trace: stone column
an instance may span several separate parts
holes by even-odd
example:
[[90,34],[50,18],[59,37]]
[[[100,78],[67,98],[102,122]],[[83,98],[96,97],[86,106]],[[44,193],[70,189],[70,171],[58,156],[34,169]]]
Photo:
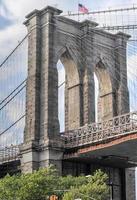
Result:
[[48,6],[44,9],[39,11],[35,10],[28,15],[25,24],[28,28],[28,42],[29,46],[28,51],[28,74],[27,85],[26,108],[26,124],[24,136],[24,143],[21,148],[22,159],[21,162],[23,172],[30,172],[41,167],[45,167],[51,164],[55,164],[61,172],[62,146],[60,139],[59,132],[58,109],[58,79],[56,63],[55,41],[56,39],[56,21],[54,16],[59,14],[62,12],[59,10]]
[[128,168],[130,169],[125,169],[126,181],[125,180],[126,184],[126,200],[136,200],[136,194],[135,179],[135,168]]
[[127,55],[126,54],[127,40],[128,40],[130,36],[123,33],[118,33],[116,38],[115,45],[115,51],[116,59],[115,57],[116,63],[116,76],[118,84],[119,84],[117,96],[118,105],[117,108],[117,114],[119,115],[124,114],[129,112],[129,95],[127,83],[127,64],[126,59]]
[[95,90],[94,86],[95,88],[93,72],[92,73],[91,69],[86,69],[85,72],[83,82],[83,114],[84,122],[82,123],[87,124],[94,122],[95,122]]
[[24,144],[21,149],[22,158],[21,163],[22,171],[25,172],[31,172],[36,169],[38,169],[38,161],[39,161],[37,149],[39,139],[40,125],[40,72],[40,67],[41,69],[40,60],[41,55],[40,46],[40,36],[41,38],[40,21],[39,13],[40,12],[36,11],[27,16],[27,18],[31,17],[29,21],[28,19],[24,24],[27,26],[28,30],[28,76],[27,80],[26,97],[26,118],[24,136]]
[[81,60],[83,71],[83,75],[82,73],[83,79],[83,120],[83,125],[90,123],[95,122],[95,92],[94,73],[94,50],[93,44],[94,32],[93,33],[94,28],[98,25],[96,22],[89,21],[88,20],[81,22],[81,29],[83,32],[81,44],[82,54],[82,60]]
[[68,116],[68,83],[67,76],[65,73],[65,131],[68,131],[69,129]]

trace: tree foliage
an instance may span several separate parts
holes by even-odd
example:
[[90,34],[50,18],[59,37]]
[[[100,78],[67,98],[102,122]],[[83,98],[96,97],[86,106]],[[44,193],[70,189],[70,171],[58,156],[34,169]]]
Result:
[[76,198],[80,198],[83,200],[91,199],[100,200],[105,200],[107,196],[108,192],[108,188],[106,184],[107,176],[107,175],[100,171],[96,171],[96,173],[88,178],[84,176],[75,177],[68,175],[70,176],[63,177],[59,176],[56,170],[53,166],[50,167],[45,169],[41,169],[38,171],[36,171],[31,174],[26,174],[10,176],[8,175],[4,178],[0,180],[0,200],[48,200],[50,195],[54,194],[58,195],[60,200],[72,200]]
[[97,171],[96,171],[94,175],[93,175],[88,178],[88,182],[87,184],[83,184],[78,187],[71,187],[71,190],[69,192],[65,193],[64,192],[63,200],[68,200],[77,199],[79,198],[83,200],[90,200],[88,199],[97,200],[105,200],[109,197],[108,196],[109,189],[106,183],[107,179],[107,175],[105,174],[100,170],[99,170]]

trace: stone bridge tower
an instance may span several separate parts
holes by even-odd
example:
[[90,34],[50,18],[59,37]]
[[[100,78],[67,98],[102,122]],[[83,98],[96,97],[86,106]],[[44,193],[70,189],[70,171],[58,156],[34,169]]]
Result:
[[60,59],[65,69],[66,78],[65,89],[65,131],[76,129],[84,125],[95,121],[95,95],[94,72],[99,80],[99,97],[100,107],[98,115],[101,120],[105,120],[115,116],[129,112],[129,101],[127,83],[126,52],[126,46],[129,35],[120,32],[120,33],[113,35],[97,28],[97,23],[86,20],[82,22],[78,22],[59,15],[63,12],[49,6],[42,10],[35,10],[25,17],[28,19],[24,23],[28,29],[28,69],[26,113],[26,122],[24,144],[21,149],[22,157],[22,170],[25,172],[30,172],[41,167],[45,167],[52,163],[56,165],[62,173],[63,160],[62,162],[64,149],[60,137],[58,114],[58,81],[57,62]]

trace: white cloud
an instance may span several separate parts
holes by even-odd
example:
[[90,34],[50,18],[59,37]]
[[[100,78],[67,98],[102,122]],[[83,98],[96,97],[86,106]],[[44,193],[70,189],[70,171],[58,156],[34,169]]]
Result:
[[4,59],[5,58],[6,58],[11,51],[17,46],[19,41],[22,40],[23,36],[25,36],[27,32],[26,31],[23,26],[24,25],[15,24],[11,26],[9,26],[9,27],[5,29],[0,31],[0,64]]
[[[47,1],[43,0],[37,1],[39,0],[3,0],[0,6],[0,11],[1,15],[2,15],[9,18],[10,19],[14,22],[14,24],[0,31],[0,64],[6,56],[17,46],[19,40],[20,40],[24,37],[27,32],[27,31],[26,27],[22,24],[25,20],[25,16],[33,10],[36,9],[43,9],[41,8],[48,6],[46,5],[50,5],[54,6],[58,2],[55,0],[49,0]],[[63,0],[62,0],[59,2],[58,3],[58,7],[61,9],[65,8],[65,4]],[[66,0],[66,5],[68,5],[70,1]]]
[[43,5],[44,7],[44,2],[46,1],[42,0],[41,2],[36,0],[28,0],[30,1],[22,0],[4,0],[4,3],[7,8],[9,8],[10,11],[17,20],[17,17],[19,21],[20,20],[24,19],[25,15],[27,14],[34,9],[38,8],[39,10]]
[[65,4],[65,1],[61,0],[60,1],[60,2],[55,1],[57,0],[39,0],[41,1],[35,0],[28,0],[30,1],[24,0],[5,0],[3,1],[5,5],[13,15],[13,16],[19,20],[23,20],[25,16],[26,15],[30,12],[35,9],[39,9],[38,10],[43,8],[47,6],[48,5],[50,5],[58,7],[61,9],[65,8],[66,5],[66,9],[70,1],[67,0]]
[[1,1],[0,8],[0,15],[6,18],[11,19],[12,19],[12,15],[6,7],[4,3],[2,2]]

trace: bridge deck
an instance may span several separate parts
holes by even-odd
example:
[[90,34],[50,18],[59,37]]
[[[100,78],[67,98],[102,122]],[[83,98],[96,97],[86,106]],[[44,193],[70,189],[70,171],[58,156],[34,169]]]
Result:
[[109,164],[113,166],[126,167],[130,167],[137,166],[137,112],[133,112],[135,113],[130,113],[112,118],[112,119],[100,123],[96,123],[84,126],[79,129],[69,132],[68,135],[64,136],[65,140],[66,147],[67,149],[64,155],[64,159],[73,160],[84,160],[88,162],[96,162],[104,164]]
[[104,141],[104,142],[109,139],[117,139],[117,138],[122,136],[128,134],[136,133],[137,129],[137,112],[132,112],[134,113],[130,113],[123,115],[114,117],[114,118],[107,120],[109,121],[105,121],[98,123],[94,123],[87,125],[75,130],[69,131],[63,136],[65,141],[65,147],[69,149],[72,148],[81,147],[87,145],[92,145]]
[[81,161],[82,160],[89,162],[93,162],[105,165],[111,165],[116,167],[120,167],[124,168],[133,167],[137,166],[137,132],[135,133],[123,135],[120,137],[109,139],[104,142],[104,141],[90,145],[86,145],[82,147],[79,147],[72,149],[67,150],[64,155],[64,159],[71,160]]
[[0,149],[0,165],[4,163],[10,162],[15,160],[19,160],[19,146],[15,146],[11,145],[11,146],[3,148]]
[[[88,161],[96,162],[109,163],[113,165],[118,165],[122,167],[128,167],[137,166],[137,112],[135,112],[115,117],[107,121],[104,121],[100,123],[95,123],[83,126],[79,129],[70,131],[61,136],[62,141],[63,139],[65,152],[64,155],[64,159],[72,160],[82,160],[84,159]],[[16,160],[20,160],[19,155],[20,155],[19,146],[11,146],[0,150],[0,164]]]

